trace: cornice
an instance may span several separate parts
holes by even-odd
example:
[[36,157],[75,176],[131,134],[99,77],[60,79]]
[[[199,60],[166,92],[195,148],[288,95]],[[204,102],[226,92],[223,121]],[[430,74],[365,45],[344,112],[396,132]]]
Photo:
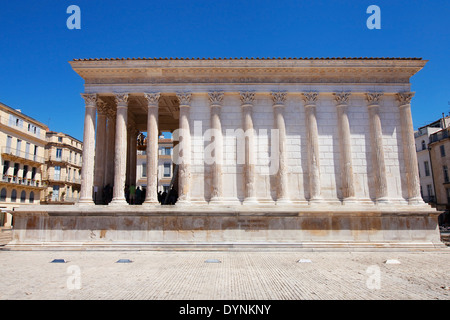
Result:
[[86,84],[145,84],[224,83],[253,83],[257,84],[266,83],[409,83],[409,79],[425,65],[427,61],[418,59],[390,59],[332,60],[244,60],[88,60],[74,61],[70,62],[74,70],[85,80]]

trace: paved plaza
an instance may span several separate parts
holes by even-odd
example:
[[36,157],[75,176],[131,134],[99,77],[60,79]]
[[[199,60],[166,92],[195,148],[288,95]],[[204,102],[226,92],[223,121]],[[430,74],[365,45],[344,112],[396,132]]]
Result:
[[[440,250],[429,252],[397,252],[387,251],[365,252],[303,252],[175,251],[14,251],[0,250],[0,269],[3,275],[0,279],[0,299],[54,299],[95,300],[100,299],[215,300],[255,300],[346,299],[403,299],[450,300],[450,248]],[[66,263],[50,263],[55,259],[64,259]],[[121,259],[129,259],[131,263],[116,263]]]

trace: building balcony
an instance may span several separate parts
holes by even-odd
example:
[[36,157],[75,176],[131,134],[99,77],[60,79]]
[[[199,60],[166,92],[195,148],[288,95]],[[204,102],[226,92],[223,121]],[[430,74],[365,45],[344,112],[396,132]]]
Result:
[[1,184],[10,184],[32,188],[43,188],[47,186],[40,180],[26,178],[4,174],[3,176],[2,174],[2,178],[0,181]]
[[48,181],[50,183],[71,184],[81,184],[81,180],[80,178],[76,178],[59,175],[48,175],[44,177],[44,180]]
[[46,161],[49,162],[63,164],[65,165],[69,164],[73,166],[81,167],[82,165],[82,161],[75,161],[71,159],[70,160],[68,156],[58,156],[51,154],[47,159]]
[[27,161],[36,164],[43,164],[44,162],[44,158],[30,153],[8,147],[2,147],[1,152],[3,158],[7,158],[12,160],[15,161]]

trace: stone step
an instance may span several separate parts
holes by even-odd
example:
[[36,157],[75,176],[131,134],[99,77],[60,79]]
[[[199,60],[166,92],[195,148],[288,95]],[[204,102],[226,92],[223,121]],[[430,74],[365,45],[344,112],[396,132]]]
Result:
[[5,244],[11,241],[12,239],[12,229],[6,228],[1,228],[0,231],[0,245]]

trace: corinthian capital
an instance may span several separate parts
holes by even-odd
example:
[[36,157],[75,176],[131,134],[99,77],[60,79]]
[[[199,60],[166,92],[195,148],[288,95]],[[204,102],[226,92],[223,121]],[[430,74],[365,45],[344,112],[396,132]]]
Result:
[[102,115],[106,115],[108,111],[108,107],[107,103],[106,103],[100,99],[98,99],[97,104],[97,113]]
[[208,95],[211,106],[221,106],[223,101],[224,93],[220,91],[216,91],[212,92],[209,92]]
[[273,101],[274,106],[279,105],[284,105],[286,101],[287,96],[287,92],[279,91],[275,92],[271,92],[271,96]]
[[381,92],[369,92],[371,93],[366,93],[366,99],[369,104],[378,104],[380,100],[383,95],[383,93]]
[[149,106],[158,106],[159,101],[160,97],[160,93],[159,92],[157,93],[144,93],[145,98],[147,99],[148,105]]
[[312,92],[306,92],[302,93],[303,97],[304,102],[305,100],[306,105],[313,105],[317,102],[318,98],[318,93],[316,92],[310,91]]
[[189,92],[184,92],[182,93],[177,93],[176,95],[179,101],[181,107],[182,106],[189,106],[192,94]]
[[255,93],[254,92],[246,91],[244,92],[240,92],[240,99],[243,105],[252,105],[254,101],[255,95]]
[[338,105],[344,105],[348,104],[349,96],[350,98],[351,93],[347,92],[336,92],[338,93],[333,93],[334,97],[335,95],[335,101],[337,104]]
[[402,104],[400,105],[410,104],[411,101],[414,95],[414,92],[400,92],[396,94],[397,100]]
[[85,104],[91,106],[95,106],[97,101],[97,94],[90,94],[82,93],[81,95],[85,101]]
[[119,105],[127,105],[128,103],[128,93],[116,93],[115,96],[115,100],[118,106]]

